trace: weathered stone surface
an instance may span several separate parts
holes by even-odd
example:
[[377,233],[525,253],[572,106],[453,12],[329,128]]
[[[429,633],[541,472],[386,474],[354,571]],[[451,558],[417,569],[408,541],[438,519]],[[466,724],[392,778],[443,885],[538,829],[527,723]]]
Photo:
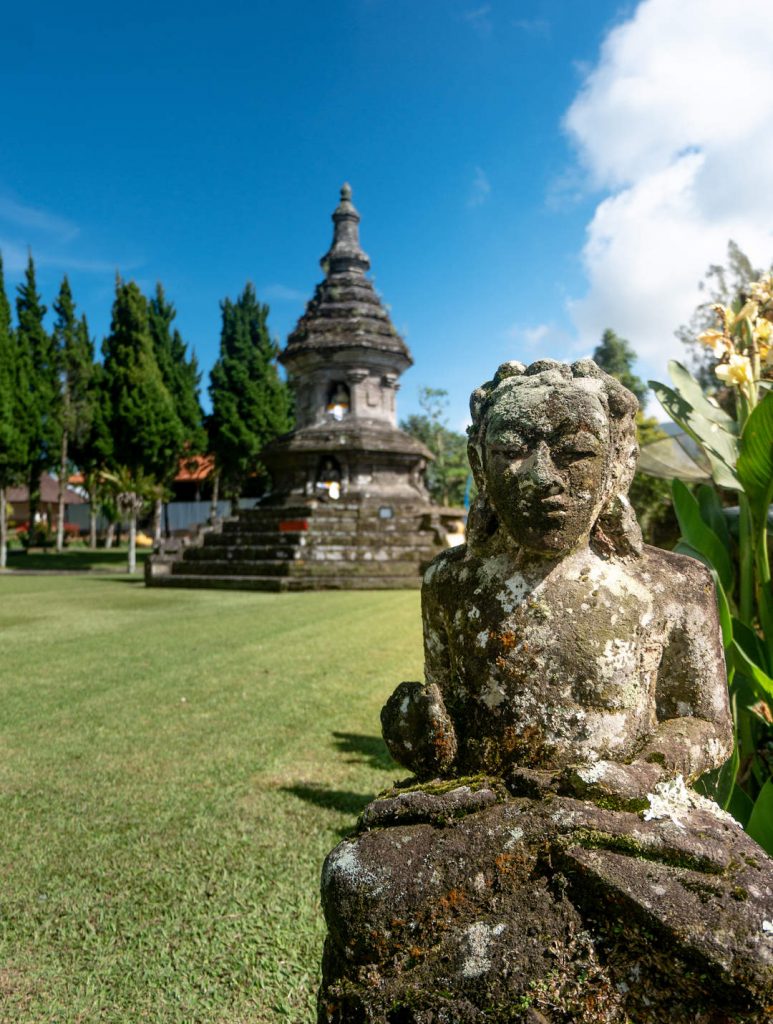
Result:
[[568,366],[545,360],[527,367],[510,362],[473,394],[469,452],[479,491],[465,546],[439,555],[425,574],[422,594],[426,682],[401,684],[382,712],[383,735],[394,757],[427,783],[410,780],[365,809],[356,834],[339,845],[325,863],[322,890],[328,933],[319,1002],[320,1024],[467,1024],[528,1021],[555,1024],[720,1024],[769,1021],[773,1007],[773,862],[723,811],[685,785],[724,762],[733,747],[725,671],[711,576],[690,558],[644,547],[626,493],[636,465],[635,398],[587,359]]
[[[601,809],[590,802],[561,797],[541,801],[504,795],[496,779],[475,783],[485,809],[474,808],[469,786],[443,793],[397,792],[371,804],[364,814],[359,834],[343,841],[327,858],[323,873],[323,896],[328,932],[318,1019],[324,1023],[410,1024],[530,1021],[537,1010],[549,1024],[628,1024],[721,1024],[732,1021],[763,1022],[773,1001],[773,939],[763,928],[761,909],[773,901],[772,863],[736,824],[707,800],[695,807],[673,805],[675,818],[645,821],[642,815]],[[412,822],[407,808],[414,801]]]

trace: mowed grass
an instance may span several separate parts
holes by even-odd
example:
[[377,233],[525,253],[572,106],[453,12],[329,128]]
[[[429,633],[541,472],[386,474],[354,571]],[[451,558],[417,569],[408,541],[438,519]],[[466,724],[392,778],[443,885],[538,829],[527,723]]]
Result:
[[285,595],[149,589],[128,578],[16,577],[0,578],[0,1021],[30,1022],[312,1022],[323,933],[318,887],[321,863],[371,796],[403,773],[390,761],[379,735],[378,710],[397,682],[421,676],[419,604],[417,592],[322,593]]

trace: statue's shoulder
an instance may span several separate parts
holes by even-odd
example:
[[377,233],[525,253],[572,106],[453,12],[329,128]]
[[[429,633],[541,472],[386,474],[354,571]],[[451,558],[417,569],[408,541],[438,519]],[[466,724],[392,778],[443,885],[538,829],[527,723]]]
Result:
[[431,592],[447,587],[449,583],[460,580],[468,559],[467,545],[463,544],[443,551],[434,558],[425,571],[423,578],[423,590]]
[[645,545],[637,567],[637,573],[656,584],[656,589],[665,595],[676,599],[685,606],[710,600],[715,601],[714,582],[710,570],[701,562],[690,556]]

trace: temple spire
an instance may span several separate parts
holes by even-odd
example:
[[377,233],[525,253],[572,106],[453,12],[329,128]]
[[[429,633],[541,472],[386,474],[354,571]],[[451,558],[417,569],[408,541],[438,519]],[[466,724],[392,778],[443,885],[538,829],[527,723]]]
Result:
[[331,248],[321,260],[321,264],[327,275],[357,271],[364,274],[370,267],[370,260],[361,248],[359,240],[359,229],[360,215],[351,201],[352,189],[348,183],[344,183],[340,192],[340,202],[332,216],[334,224],[334,235]]

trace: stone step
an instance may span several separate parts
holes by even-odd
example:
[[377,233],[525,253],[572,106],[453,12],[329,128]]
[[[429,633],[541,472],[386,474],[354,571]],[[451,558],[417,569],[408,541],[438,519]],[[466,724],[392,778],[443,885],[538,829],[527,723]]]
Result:
[[300,576],[312,573],[319,576],[335,575],[348,576],[366,575],[373,576],[392,575],[396,576],[419,575],[419,561],[355,561],[265,560],[233,561],[220,560],[216,561],[185,561],[172,563],[171,575],[199,575],[208,577],[213,575],[276,576]]
[[360,560],[364,561],[417,560],[433,556],[436,551],[435,546],[424,544],[371,544],[367,545],[347,544],[328,544],[313,543],[304,545],[279,545],[275,544],[192,547],[185,550],[183,557],[187,564],[205,561],[247,561],[276,560],[285,561],[301,559],[310,560]]
[[153,577],[149,585],[163,587],[242,590],[277,592],[340,589],[351,590],[419,589],[421,585],[421,576],[323,576],[287,577],[218,575],[202,576],[177,574]]
[[398,530],[321,529],[315,525],[307,531],[295,533],[282,533],[278,531],[244,529],[204,535],[204,547],[269,544],[270,543],[294,545],[304,538],[307,542],[332,541],[351,543],[374,544],[394,541],[408,543],[431,544],[435,543],[435,535],[432,531],[412,529]]

